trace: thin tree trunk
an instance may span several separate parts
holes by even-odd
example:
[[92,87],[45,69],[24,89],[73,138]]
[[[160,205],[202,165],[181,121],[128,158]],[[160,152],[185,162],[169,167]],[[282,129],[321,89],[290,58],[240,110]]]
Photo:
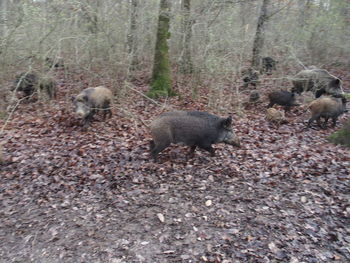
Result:
[[259,18],[258,19],[257,28],[253,45],[253,49],[252,62],[251,66],[255,69],[259,69],[260,65],[261,57],[261,52],[263,48],[264,44],[265,36],[265,30],[267,19],[268,19],[267,14],[267,8],[270,2],[270,0],[263,0],[262,6],[260,12]]
[[190,0],[182,0],[182,10],[183,22],[182,20],[183,29],[182,50],[182,54],[180,60],[180,69],[181,73],[189,74],[193,72],[193,66],[191,53],[191,49],[192,27],[192,22],[190,17],[191,9]]
[[310,0],[298,0],[299,13],[299,17],[298,22],[300,27],[302,28],[306,26],[307,24],[308,19],[310,15]]
[[150,91],[148,92],[148,96],[155,98],[161,96],[169,96],[174,95],[172,88],[171,74],[169,57],[169,53],[168,40],[170,37],[169,29],[170,15],[170,0],[161,0],[159,13],[157,35],[152,76],[151,87]]
[[247,2],[248,1],[242,1],[239,3],[239,7],[241,22],[241,27],[242,37],[245,41],[247,30],[248,21],[247,16],[250,10],[249,11],[249,6]]
[[130,23],[130,30],[128,36],[128,53],[130,57],[130,67],[131,71],[135,70],[136,69],[138,64],[137,47],[137,26],[136,28],[137,22],[137,15],[138,0],[131,0],[131,4]]
[[4,38],[6,36],[7,32],[7,1],[9,0],[0,0],[0,29],[0,38]]

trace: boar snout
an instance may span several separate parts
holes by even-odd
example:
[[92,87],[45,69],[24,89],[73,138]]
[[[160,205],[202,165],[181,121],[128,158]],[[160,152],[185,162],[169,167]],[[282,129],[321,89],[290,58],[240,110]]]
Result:
[[240,139],[238,137],[234,136],[235,137],[229,138],[224,140],[224,142],[230,145],[238,147],[241,147]]

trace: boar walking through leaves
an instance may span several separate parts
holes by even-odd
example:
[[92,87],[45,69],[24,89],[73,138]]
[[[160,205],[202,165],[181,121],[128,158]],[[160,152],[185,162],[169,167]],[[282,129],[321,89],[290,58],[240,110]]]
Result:
[[249,102],[252,103],[257,103],[259,101],[260,97],[260,93],[256,91],[252,91],[250,94],[249,98]]
[[[326,129],[327,123],[330,118],[332,119],[333,123],[333,127],[335,127],[338,117],[347,111],[346,106],[347,101],[345,97],[341,95],[336,95],[331,97],[322,97],[317,99],[313,101],[309,104],[309,108],[311,112],[311,117],[308,122],[308,127],[311,127],[312,122],[316,120],[319,127]],[[321,124],[321,117],[324,118],[324,122],[325,123]]]
[[273,70],[276,70],[276,67],[277,61],[270,57],[263,57],[261,61],[262,65],[262,69],[261,72],[266,72],[267,74],[271,74]]
[[295,92],[299,94],[306,91],[312,91],[315,95],[316,99],[324,94],[329,95],[336,95],[343,94],[342,81],[338,78],[330,74],[327,70],[317,68],[313,66],[301,71],[294,77],[293,81],[293,85],[292,92]]
[[268,108],[266,112],[266,119],[270,122],[277,124],[282,124],[287,123],[287,119],[285,117],[285,113],[282,111],[277,110],[273,108]]
[[247,68],[247,69],[242,70],[242,75],[245,89],[246,87],[247,89],[249,85],[253,85],[251,86],[256,87],[259,82],[259,73],[258,71],[251,68]]
[[295,106],[299,106],[298,102],[297,104],[296,102],[295,93],[290,92],[282,90],[278,91],[273,91],[268,94],[269,101],[270,101],[267,107],[269,108],[275,105],[275,104],[279,105],[284,106],[284,107],[286,111],[290,110],[290,107]]
[[215,155],[215,151],[211,144],[222,143],[230,144],[236,146],[240,146],[239,140],[232,129],[232,117],[224,118],[205,112],[195,111],[175,111],[165,113],[156,118],[151,124],[151,132],[153,139],[150,144],[151,155],[156,162],[158,154],[166,148],[172,143],[176,144],[180,143],[191,147],[190,154],[192,156],[197,146],[198,147],[207,151],[213,156]]
[[63,69],[65,68],[63,58],[59,57],[51,58],[50,57],[46,57],[45,60],[46,65],[50,68]]
[[90,125],[91,121],[93,117],[98,111],[103,112],[104,121],[108,114],[110,118],[112,115],[111,107],[113,100],[113,96],[112,92],[108,88],[101,86],[98,87],[92,87],[84,89],[83,91],[76,96],[72,98],[73,103],[75,108],[75,112],[77,116],[83,119],[83,124],[85,128]]
[[33,72],[25,72],[17,76],[13,86],[12,85],[12,90],[15,91],[23,92],[24,96],[28,98],[32,96],[36,91],[40,94],[38,95],[43,95],[49,98],[50,99],[56,98],[56,83],[51,77],[47,76],[41,76],[37,73]]

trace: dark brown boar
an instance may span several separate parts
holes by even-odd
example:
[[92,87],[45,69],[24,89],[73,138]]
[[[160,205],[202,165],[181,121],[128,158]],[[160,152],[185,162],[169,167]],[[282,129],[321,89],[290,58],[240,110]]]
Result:
[[46,65],[50,68],[63,69],[65,68],[63,58],[59,57],[52,58],[48,57],[46,57],[45,60]]
[[256,70],[252,68],[249,68],[242,70],[242,74],[244,85],[245,89],[246,88],[250,85],[253,85],[251,86],[256,87],[259,82],[259,72]]
[[56,87],[57,85],[55,81],[50,77],[43,77],[39,79],[39,92],[46,96],[50,99],[56,98],[57,96],[57,91]]
[[36,89],[38,82],[38,78],[39,80],[38,74],[29,72],[25,72],[16,76],[16,78],[12,87],[12,90],[16,91],[23,92],[23,93],[25,97],[29,97],[33,95],[36,90]]
[[293,78],[293,85],[292,92],[300,93],[307,91],[312,91],[315,95],[316,99],[317,98],[324,94],[331,95],[339,95],[344,93],[342,87],[342,81],[338,78],[330,74],[327,70],[317,68],[313,66],[309,68],[301,71]]
[[270,57],[263,57],[261,61],[262,68],[261,71],[262,73],[265,72],[269,75],[270,74],[271,74],[273,70],[276,70],[276,64],[279,62]]
[[298,106],[300,105],[296,103],[295,93],[290,92],[288,91],[280,90],[278,91],[273,91],[268,94],[269,101],[270,101],[268,106],[266,107],[269,108],[275,105],[275,104],[283,106],[287,112],[292,106]]
[[38,73],[34,72],[26,72],[19,74],[16,78],[16,79],[12,88],[12,90],[23,92],[24,96],[28,98],[32,96],[35,92],[40,93],[38,94],[46,96],[50,99],[56,98],[56,83],[51,77],[47,76],[40,76]]
[[[333,127],[335,127],[338,117],[343,113],[347,112],[346,105],[347,101],[345,97],[341,95],[337,95],[332,97],[322,97],[317,99],[313,101],[309,104],[309,108],[311,112],[311,117],[308,122],[308,127],[310,127],[313,121],[316,120],[319,127],[326,129],[327,123],[331,117],[333,122]],[[324,122],[322,126],[321,122],[321,117],[324,118]]]
[[157,155],[172,143],[176,144],[179,143],[192,147],[190,152],[192,156],[197,146],[211,153],[213,157],[216,151],[212,148],[212,144],[221,143],[230,144],[236,146],[240,145],[239,140],[232,129],[232,117],[224,118],[204,112],[196,111],[175,111],[162,114],[151,123],[151,132],[153,139],[150,143],[151,149],[151,154],[155,161],[157,160]]
[[99,111],[103,112],[104,119],[106,119],[107,113],[111,118],[112,113],[111,109],[111,105],[113,100],[113,96],[112,92],[108,88],[101,86],[97,87],[93,87],[85,89],[75,97],[72,98],[75,109],[75,112],[77,116],[83,119],[83,123],[84,127],[88,127],[95,113]]
[[250,94],[249,98],[249,102],[251,103],[255,103],[259,101],[260,97],[260,93],[256,91],[252,91]]

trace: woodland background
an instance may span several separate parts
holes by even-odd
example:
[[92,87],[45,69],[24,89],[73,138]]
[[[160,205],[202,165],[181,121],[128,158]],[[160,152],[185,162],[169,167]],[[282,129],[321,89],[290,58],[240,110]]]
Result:
[[[159,1],[9,1],[3,0],[1,4],[1,81],[12,81],[16,72],[36,68],[43,70],[45,57],[62,57],[66,65],[84,72],[90,85],[102,85],[107,84],[118,91],[126,84],[115,76],[121,76],[124,80],[136,73],[130,73],[135,67],[146,76],[150,76],[153,63],[157,26]],[[171,1],[170,21],[170,59],[173,73],[181,78],[178,73],[182,63],[191,63],[193,67],[190,86],[195,90],[203,82],[213,90],[219,90],[222,85],[229,83],[233,86],[239,80],[242,67],[250,63],[262,1],[195,1]],[[281,81],[301,69],[305,65],[315,65],[321,68],[349,65],[349,2],[338,0],[303,0],[275,1],[267,0],[267,16],[264,24],[264,36],[260,56],[270,56],[279,61],[280,80],[276,80],[274,86],[283,88]],[[189,23],[191,31],[190,37],[186,37],[186,30]]]

